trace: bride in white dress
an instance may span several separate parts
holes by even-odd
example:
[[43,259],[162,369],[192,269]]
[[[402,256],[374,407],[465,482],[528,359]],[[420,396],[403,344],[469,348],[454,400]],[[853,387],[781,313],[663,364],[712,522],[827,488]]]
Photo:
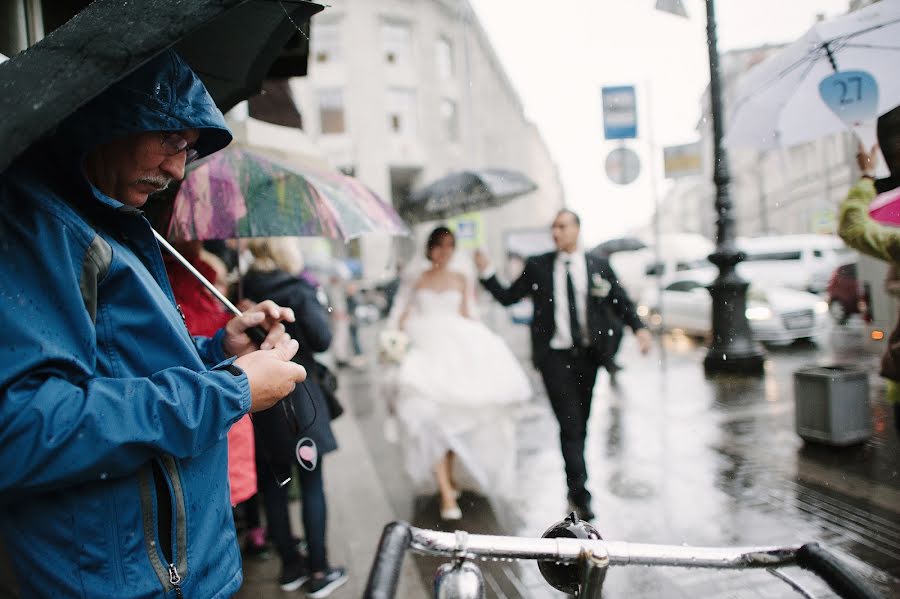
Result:
[[435,482],[440,495],[441,517],[447,520],[460,519],[461,511],[457,501],[461,488],[468,488],[492,498],[513,498],[515,482],[515,430],[510,414],[511,404],[526,400],[533,394],[527,376],[503,340],[474,318],[474,295],[471,281],[464,275],[448,268],[455,250],[455,238],[449,229],[439,226],[429,236],[426,252],[430,265],[412,285],[408,298],[401,298],[399,327],[409,337],[409,348],[396,373],[396,396],[393,407],[400,427],[406,470],[420,491],[434,490]]

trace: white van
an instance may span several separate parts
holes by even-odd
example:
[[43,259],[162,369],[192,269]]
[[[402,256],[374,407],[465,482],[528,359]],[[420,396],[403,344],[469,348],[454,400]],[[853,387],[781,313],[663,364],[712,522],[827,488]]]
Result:
[[658,255],[652,244],[640,250],[616,252],[609,257],[610,263],[620,282],[633,299],[639,298],[648,287],[655,286],[659,277],[670,277],[678,272],[689,270],[704,262],[705,258],[714,250],[714,244],[706,238],[696,234],[665,234],[660,236],[660,250]]
[[737,247],[746,254],[745,260],[738,265],[738,271],[741,276],[749,280],[816,293],[825,292],[830,277],[835,268],[849,259],[853,254],[839,237],[832,235],[798,234],[794,235],[773,236],[750,238],[739,238],[736,242]]

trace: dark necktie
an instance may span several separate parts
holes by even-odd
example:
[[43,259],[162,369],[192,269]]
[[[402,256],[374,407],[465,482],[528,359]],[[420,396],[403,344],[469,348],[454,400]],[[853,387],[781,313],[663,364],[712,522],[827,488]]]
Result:
[[583,347],[582,333],[578,317],[576,305],[576,299],[575,290],[570,268],[571,264],[570,260],[565,260],[567,289],[568,305],[572,340],[575,347]]

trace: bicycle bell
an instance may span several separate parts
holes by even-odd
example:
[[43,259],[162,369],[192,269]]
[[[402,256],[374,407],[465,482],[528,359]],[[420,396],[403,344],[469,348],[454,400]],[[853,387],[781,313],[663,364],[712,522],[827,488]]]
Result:
[[452,562],[443,564],[438,568],[434,578],[434,598],[439,599],[483,599],[485,591],[484,579],[480,570],[476,564],[462,559],[457,559]]
[[435,599],[484,599],[485,593],[485,584],[481,571],[475,563],[468,561],[469,556],[468,551],[469,534],[464,531],[455,531],[456,541],[453,562],[441,565],[435,574],[433,585]]
[[[539,561],[538,567],[545,580],[553,587],[572,596],[578,592],[581,579],[581,571],[577,565],[556,563],[552,561]],[[543,533],[542,538],[568,538],[588,540],[602,540],[601,534],[591,524],[578,518],[573,511],[569,516],[553,525]]]

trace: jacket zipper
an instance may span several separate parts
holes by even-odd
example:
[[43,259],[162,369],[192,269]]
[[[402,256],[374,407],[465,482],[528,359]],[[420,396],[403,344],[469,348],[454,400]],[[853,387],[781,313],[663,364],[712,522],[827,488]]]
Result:
[[182,591],[180,586],[181,578],[174,563],[170,563],[168,566],[169,580],[174,588],[176,595],[177,599],[183,599]]
[[[180,478],[175,460],[169,456],[163,456],[155,460],[162,474],[162,480],[168,491],[168,499],[171,504],[171,523],[173,530],[169,551],[164,551],[156,539],[161,539],[158,507],[159,499],[155,481],[157,476],[154,472],[154,466],[150,463],[139,471],[139,482],[141,490],[142,518],[146,550],[152,566],[166,594],[174,590],[178,599],[183,599],[183,592],[181,588],[187,568],[186,553],[186,516]],[[157,495],[157,511],[153,510],[153,495]]]

